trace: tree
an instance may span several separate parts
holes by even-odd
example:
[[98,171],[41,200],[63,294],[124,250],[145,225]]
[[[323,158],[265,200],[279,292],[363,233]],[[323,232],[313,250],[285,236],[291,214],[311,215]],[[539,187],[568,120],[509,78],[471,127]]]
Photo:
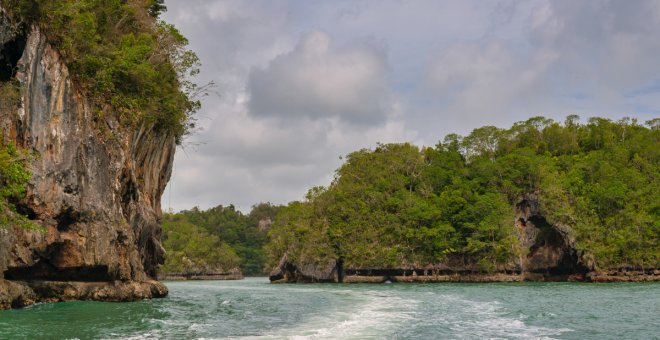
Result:
[[166,11],[167,9],[166,5],[164,5],[164,0],[150,0],[151,4],[150,4],[148,9],[149,13],[152,17],[159,17],[161,13]]
[[167,253],[167,259],[160,271],[166,273],[225,273],[236,269],[239,265],[240,260],[233,249],[219,238],[206,232],[202,229],[186,220],[184,216],[166,214],[162,225],[163,231],[163,244]]
[[459,258],[487,270],[497,269],[519,257],[521,251],[514,228],[514,211],[523,198],[532,195],[538,198],[540,210],[549,223],[567,226],[578,250],[602,268],[634,267],[656,268],[660,263],[660,198],[657,194],[660,190],[660,130],[651,122],[647,128],[636,123],[635,119],[623,119],[615,123],[604,118],[590,118],[587,124],[579,124],[579,116],[571,115],[563,125],[543,117],[533,117],[506,130],[488,126],[476,129],[467,137],[451,134],[433,148],[419,148],[409,144],[380,144],[373,150],[363,149],[349,154],[329,187],[311,189],[304,202],[293,203],[280,211],[270,232],[269,263],[275,266],[281,255],[288,254],[289,258],[322,263],[331,259],[343,258],[345,267],[364,268],[420,268],[449,258]]

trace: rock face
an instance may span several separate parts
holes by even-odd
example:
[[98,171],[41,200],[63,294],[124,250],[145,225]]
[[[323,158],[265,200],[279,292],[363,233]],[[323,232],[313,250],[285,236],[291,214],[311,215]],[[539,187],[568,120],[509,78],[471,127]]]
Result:
[[554,281],[575,280],[584,280],[586,275],[591,269],[582,256],[574,247],[574,241],[571,237],[571,228],[560,224],[553,224],[546,220],[543,213],[540,209],[538,197],[533,194],[528,194],[521,199],[516,209],[517,214],[515,223],[521,245],[528,253],[520,258],[520,266],[524,272],[526,278],[530,280],[550,280]]
[[87,99],[77,88],[59,54],[36,27],[23,27],[14,23],[4,14],[0,14],[0,43],[2,59],[15,65],[0,71],[0,81],[7,81],[6,72],[13,72],[20,83],[20,104],[15,107],[0,105],[0,130],[5,141],[13,141],[31,154],[29,168],[33,175],[28,185],[27,199],[16,208],[47,231],[0,228],[0,309],[21,306],[40,301],[83,299],[123,301],[165,296],[168,290],[155,280],[157,267],[164,262],[164,251],[160,242],[161,230],[159,224],[161,217],[160,199],[171,173],[175,144],[174,136],[163,135],[145,126],[130,130],[122,127],[114,116],[95,113]]
[[529,281],[580,281],[603,282],[635,282],[660,280],[660,270],[654,269],[649,270],[621,269],[609,271],[595,271],[594,267],[584,255],[575,249],[570,227],[549,222],[541,211],[537,195],[529,194],[522,197],[516,207],[516,219],[511,224],[516,228],[520,245],[524,252],[520,258],[493,271],[485,271],[465,257],[457,256],[449,257],[441,263],[431,264],[423,268],[344,268],[342,260],[332,261],[326,265],[310,263],[301,264],[290,261],[285,254],[279,264],[270,274],[270,282],[275,283],[310,283],[315,282],[362,283],[403,282],[506,282]]
[[315,263],[294,263],[287,258],[289,257],[285,254],[280,261],[279,265],[270,273],[269,277],[271,282],[276,283],[313,283],[336,282],[343,282],[344,271],[343,268],[343,259],[333,260],[323,265]]

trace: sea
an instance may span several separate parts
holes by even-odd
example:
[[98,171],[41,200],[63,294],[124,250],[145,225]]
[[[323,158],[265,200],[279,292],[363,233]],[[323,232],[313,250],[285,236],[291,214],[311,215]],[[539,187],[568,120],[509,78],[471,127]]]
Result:
[[191,281],[165,282],[171,292],[167,298],[127,303],[110,303],[81,301],[35,305],[17,310],[0,311],[0,339],[331,339],[660,339],[660,283],[618,283],[612,284],[576,283],[445,283],[423,284],[400,283],[370,284],[270,284],[267,278],[248,278],[238,281]]

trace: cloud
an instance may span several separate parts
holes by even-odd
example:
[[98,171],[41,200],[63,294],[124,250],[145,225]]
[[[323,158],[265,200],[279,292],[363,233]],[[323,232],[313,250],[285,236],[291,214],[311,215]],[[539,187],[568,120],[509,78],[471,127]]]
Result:
[[[430,98],[434,110],[455,121],[457,115],[461,119],[453,125],[470,125],[474,127],[485,124],[505,125],[532,115],[545,115],[557,118],[576,112],[589,116],[600,115],[615,117],[632,114],[653,115],[653,110],[638,111],[648,88],[660,88],[660,68],[656,56],[660,54],[660,41],[656,38],[660,30],[659,4],[654,1],[638,1],[635,6],[618,1],[559,1],[513,2],[498,7],[493,16],[493,26],[482,39],[456,42],[442,49],[429,65],[420,98]],[[637,96],[638,105],[630,95]]]
[[448,132],[466,133],[482,125],[506,126],[539,114],[559,120],[574,112],[583,116],[638,117],[641,122],[658,116],[660,112],[660,65],[656,60],[660,52],[660,2],[649,0],[626,1],[510,0],[487,2],[479,0],[442,1],[358,0],[307,1],[291,0],[191,0],[169,2],[165,18],[180,28],[202,60],[202,81],[215,80],[219,96],[205,97],[198,123],[204,129],[190,138],[176,154],[174,178],[163,198],[163,208],[182,209],[232,203],[244,210],[261,200],[282,203],[301,198],[310,186],[330,184],[335,169],[341,164],[338,156],[379,143],[411,141],[432,146]]
[[623,98],[623,93],[635,87],[657,80],[660,76],[660,67],[657,62],[657,56],[660,51],[660,40],[656,38],[660,29],[660,2],[640,0],[633,5],[618,1],[601,1],[597,2],[575,1],[559,1],[547,2],[536,8],[532,15],[530,41],[540,51],[552,50],[558,52],[557,69],[563,77],[563,85],[572,89],[582,88],[613,104]]
[[[404,122],[393,120],[379,126],[360,129],[348,127],[337,119],[311,121],[307,120],[293,121],[283,124],[250,116],[245,106],[230,107],[221,104],[215,108],[220,112],[232,113],[210,122],[205,131],[196,137],[205,141],[193,151],[177,152],[175,161],[176,165],[173,184],[173,206],[177,209],[198,205],[206,207],[218,204],[234,204],[245,211],[253,204],[262,201],[281,203],[301,199],[309,187],[320,185],[329,185],[334,171],[341,163],[339,157],[360,148],[375,146],[376,142],[394,142],[416,137],[405,130]],[[162,205],[166,208],[170,207],[170,197],[167,192]]]
[[305,35],[291,52],[279,56],[273,59],[266,68],[252,68],[249,77],[248,86],[250,93],[249,112],[256,117],[265,117],[292,120],[304,118],[313,120],[333,118],[337,117],[344,121],[356,124],[382,124],[391,112],[391,98],[386,81],[386,65],[384,53],[367,40],[337,47],[328,33],[315,31]]
[[533,107],[543,101],[544,95],[550,90],[545,83],[548,71],[557,56],[553,53],[536,53],[530,57],[517,54],[511,47],[500,41],[492,41],[486,44],[467,43],[451,46],[431,65],[426,81],[431,91],[436,94],[436,98],[445,110],[460,115],[462,119],[474,124],[488,114],[496,118],[514,105]]
[[[219,204],[234,204],[245,212],[252,205],[261,201],[280,203],[301,199],[309,187],[329,184],[335,170],[340,164],[339,156],[360,148],[374,146],[376,142],[400,141],[413,134],[406,132],[402,121],[395,119],[403,110],[387,89],[385,55],[378,44],[363,38],[354,38],[348,43],[335,43],[329,34],[310,29],[298,39],[292,39],[285,26],[288,9],[282,3],[268,2],[262,4],[228,1],[193,1],[184,5],[171,5],[169,13],[191,42],[202,60],[204,78],[216,80],[220,96],[206,96],[198,122],[202,129],[186,141],[175,157],[175,170],[170,184],[163,197],[163,208],[178,210],[198,206],[205,208]],[[293,78],[277,65],[305,60],[308,77],[322,77],[332,81],[314,89],[320,94],[307,103],[313,113],[322,112],[324,116],[255,115],[250,105],[255,97],[250,85],[250,77],[256,69],[273,74],[274,70],[283,78]],[[363,114],[372,124],[368,125],[347,115],[344,111]],[[308,86],[297,85],[294,93],[309,97]],[[384,108],[369,103],[366,97],[379,98]],[[354,67],[363,67],[362,71],[356,73]]]

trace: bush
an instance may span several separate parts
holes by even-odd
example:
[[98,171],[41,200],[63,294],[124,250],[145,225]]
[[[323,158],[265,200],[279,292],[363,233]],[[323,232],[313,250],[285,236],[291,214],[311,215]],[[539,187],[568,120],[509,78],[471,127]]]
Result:
[[9,143],[0,147],[0,227],[8,227],[14,225],[29,228],[40,229],[40,227],[31,222],[24,216],[17,213],[15,203],[23,199],[26,192],[27,183],[31,177],[31,173],[26,168],[27,163],[26,156],[17,149],[13,144]]
[[195,99],[201,89],[187,79],[198,73],[199,61],[194,53],[186,49],[187,41],[173,26],[156,19],[165,8],[160,0],[0,0],[4,8],[26,23],[38,25],[48,38],[49,42],[57,48],[66,62],[77,85],[87,94],[99,113],[106,114],[113,112],[128,126],[147,124],[155,126],[159,131],[174,135],[178,141],[194,127],[192,115],[200,108],[200,102]]

